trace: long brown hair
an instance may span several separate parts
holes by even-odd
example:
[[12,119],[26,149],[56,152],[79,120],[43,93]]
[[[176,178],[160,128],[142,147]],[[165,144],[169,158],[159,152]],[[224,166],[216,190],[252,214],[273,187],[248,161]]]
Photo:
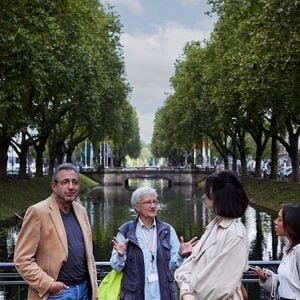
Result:
[[282,209],[282,213],[283,223],[284,229],[290,242],[289,247],[287,251],[288,252],[295,246],[300,243],[300,205],[283,204]]

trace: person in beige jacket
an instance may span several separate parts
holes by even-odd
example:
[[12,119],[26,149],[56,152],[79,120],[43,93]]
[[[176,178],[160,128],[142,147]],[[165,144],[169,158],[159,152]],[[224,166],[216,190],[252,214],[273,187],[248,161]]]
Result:
[[95,262],[93,254],[92,235],[87,213],[84,207],[75,201],[78,195],[80,187],[78,171],[74,165],[67,163],[58,166],[53,176],[53,180],[51,186],[53,192],[50,197],[28,208],[25,215],[22,226],[16,244],[14,255],[15,266],[20,274],[29,285],[28,292],[28,300],[49,299],[63,299],[94,300],[98,299],[97,292],[97,278]]
[[193,249],[191,254],[175,272],[175,279],[180,289],[180,299],[185,300],[242,300],[241,282],[244,271],[248,269],[248,254],[249,250],[247,233],[245,228],[240,219],[244,214],[247,208],[249,200],[242,186],[239,181],[231,171],[222,171],[213,174],[208,177],[206,181],[206,207],[213,210],[216,216],[208,225],[206,230],[197,244]]

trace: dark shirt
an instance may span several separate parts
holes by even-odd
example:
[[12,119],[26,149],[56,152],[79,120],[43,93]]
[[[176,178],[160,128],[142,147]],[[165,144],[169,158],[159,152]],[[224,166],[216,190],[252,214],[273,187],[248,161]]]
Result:
[[68,245],[68,259],[62,267],[58,276],[57,280],[62,282],[68,285],[74,284],[78,284],[88,278],[88,270],[86,261],[85,250],[85,246],[82,232],[80,226],[72,209],[66,214],[61,211],[61,214],[65,229],[67,237]]

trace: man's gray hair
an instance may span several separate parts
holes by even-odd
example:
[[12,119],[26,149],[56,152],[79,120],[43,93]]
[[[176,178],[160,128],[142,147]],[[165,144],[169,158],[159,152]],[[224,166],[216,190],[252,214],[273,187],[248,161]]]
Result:
[[133,206],[139,202],[142,198],[148,195],[154,195],[156,198],[158,195],[155,189],[152,188],[147,186],[143,186],[145,187],[140,187],[133,192],[131,199],[131,203]]
[[62,170],[73,170],[79,177],[79,173],[78,170],[75,165],[74,165],[71,163],[65,163],[58,165],[55,170],[52,177],[52,182],[53,182],[57,181],[58,173]]

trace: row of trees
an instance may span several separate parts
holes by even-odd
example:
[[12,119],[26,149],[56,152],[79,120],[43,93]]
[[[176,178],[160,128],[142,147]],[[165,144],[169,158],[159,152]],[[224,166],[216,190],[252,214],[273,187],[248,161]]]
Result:
[[277,178],[278,143],[282,144],[291,158],[294,181],[299,181],[299,153],[298,146],[300,129],[300,2],[295,0],[288,1],[274,0],[246,0],[236,1],[210,0],[214,11],[219,17],[210,39],[202,43],[193,41],[185,46],[182,56],[175,63],[175,75],[170,79],[175,92],[167,98],[163,107],[156,112],[154,132],[152,140],[152,150],[155,155],[175,158],[196,145],[201,145],[203,140],[210,140],[227,165],[228,154],[241,159],[242,173],[246,174],[246,157],[249,151],[247,140],[251,137],[256,146],[256,175],[260,174],[260,163],[267,144],[271,144],[271,177]]
[[124,62],[120,40],[121,26],[111,7],[103,7],[98,0],[78,0],[58,1],[46,0],[42,1],[32,0],[17,1],[3,0],[0,5],[0,177],[6,177],[7,152],[9,145],[13,146],[20,159],[20,176],[26,175],[26,159],[29,147],[34,147],[36,154],[36,174],[42,175],[44,153],[46,148],[49,156],[49,168],[51,172],[55,160],[61,162],[65,154],[69,162],[76,146],[87,138],[93,142],[109,140],[113,148],[115,158],[120,164],[126,153],[134,157],[139,155],[140,143],[137,114],[127,99],[131,89],[125,79]]

